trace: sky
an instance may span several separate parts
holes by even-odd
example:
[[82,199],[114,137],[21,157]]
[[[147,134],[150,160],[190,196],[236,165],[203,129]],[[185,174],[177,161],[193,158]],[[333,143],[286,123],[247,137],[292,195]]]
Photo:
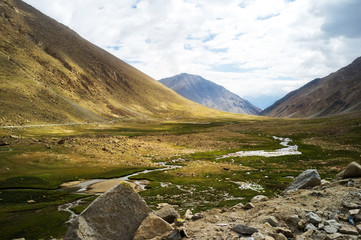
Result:
[[119,0],[24,0],[29,4],[72,29],[89,41],[106,50],[157,80],[183,73],[199,75],[223,86],[261,108],[265,108],[289,92],[302,86],[313,79],[326,76],[349,64],[361,54],[361,0]]

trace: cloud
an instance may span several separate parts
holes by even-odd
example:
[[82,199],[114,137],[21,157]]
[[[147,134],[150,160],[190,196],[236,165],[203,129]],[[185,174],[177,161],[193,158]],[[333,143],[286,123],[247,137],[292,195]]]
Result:
[[359,0],[291,0],[161,0],[109,0],[105,1],[91,0],[24,0],[30,4],[73,29],[85,38],[131,64],[156,79],[167,77],[183,72],[197,74],[222,85],[241,96],[256,98],[260,95],[281,97],[287,93],[318,77],[322,77],[348,64],[361,54],[361,13]]

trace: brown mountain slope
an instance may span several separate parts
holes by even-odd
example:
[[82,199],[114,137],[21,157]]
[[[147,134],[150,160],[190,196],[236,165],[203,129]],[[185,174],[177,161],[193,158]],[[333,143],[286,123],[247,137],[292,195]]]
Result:
[[0,125],[48,123],[60,123],[78,121],[98,121],[118,117],[153,118],[183,118],[205,116],[210,116],[221,113],[188,101],[148,76],[96,46],[85,40],[67,27],[46,16],[20,0],[0,0]]
[[271,106],[261,112],[261,115],[276,117],[309,118],[327,116],[336,114],[361,110],[361,57],[359,57],[349,65],[326,77],[320,79],[316,79],[295,91],[291,92],[281,99],[277,101]]

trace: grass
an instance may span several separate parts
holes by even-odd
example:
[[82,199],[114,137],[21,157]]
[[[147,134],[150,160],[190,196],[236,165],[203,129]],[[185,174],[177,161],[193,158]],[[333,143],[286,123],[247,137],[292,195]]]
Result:
[[[74,180],[119,177],[135,172],[156,167],[152,162],[167,161],[180,158],[185,161],[170,164],[185,166],[180,169],[165,171],[157,171],[139,175],[133,178],[150,180],[147,190],[139,193],[151,207],[164,202],[179,206],[178,209],[182,212],[189,208],[196,212],[216,207],[220,208],[234,205],[240,202],[245,203],[255,195],[262,194],[271,197],[282,192],[292,180],[287,176],[296,176],[308,168],[317,168],[322,178],[331,178],[352,161],[360,162],[361,144],[361,121],[359,115],[350,114],[337,117],[306,120],[295,119],[291,120],[262,118],[250,119],[207,120],[193,123],[187,122],[124,121],[108,125],[86,125],[10,130],[1,129],[0,133],[10,145],[0,147],[0,172],[0,224],[7,226],[0,231],[1,239],[23,237],[34,239],[63,236],[67,227],[65,222],[69,216],[66,212],[58,212],[56,207],[64,203],[73,201],[79,197],[68,192],[56,190],[61,183]],[[281,148],[278,141],[273,139],[273,135],[281,137],[289,137],[298,145],[302,155],[275,157],[233,157],[219,159],[219,156],[238,151],[259,150],[271,150]],[[260,190],[239,189],[240,182],[258,184],[264,188]],[[94,199],[89,198],[73,209],[77,213],[81,213]],[[9,134],[23,137],[18,139],[9,138]],[[64,144],[58,144],[59,139],[65,139]],[[27,200],[35,200],[32,205]]]

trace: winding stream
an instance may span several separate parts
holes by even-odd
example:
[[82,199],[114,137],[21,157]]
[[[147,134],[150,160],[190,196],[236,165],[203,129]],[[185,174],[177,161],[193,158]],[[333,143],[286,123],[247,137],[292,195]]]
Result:
[[[165,162],[160,162],[158,164],[163,168],[156,169],[146,170],[128,175],[119,178],[105,179],[94,179],[78,183],[70,186],[71,188],[75,188],[78,193],[85,193],[95,184],[103,182],[105,183],[108,181],[124,181],[132,183],[136,185],[141,190],[145,190],[145,186],[148,184],[143,181],[131,180],[129,178],[145,173],[153,172],[158,171],[163,171],[175,169],[183,167],[179,165],[169,165]],[[230,157],[259,156],[270,157],[275,157],[289,155],[298,155],[303,154],[298,150],[298,146],[295,144],[290,146],[291,139],[273,136],[273,139],[280,141],[280,145],[284,147],[283,148],[272,151],[259,150],[255,151],[240,151],[221,156],[217,159],[220,159]],[[70,209],[79,205],[84,199],[80,199],[80,200],[62,205],[58,207],[58,211],[65,211],[70,212],[71,216],[68,222],[72,222],[76,219],[77,215],[72,211]],[[257,191],[264,189],[260,185],[256,184],[240,182],[234,182],[238,184],[240,189],[251,189]],[[112,184],[117,185],[113,182]],[[164,183],[160,183],[164,185]]]
[[298,147],[295,143],[295,145],[290,145],[290,141],[291,143],[293,141],[289,138],[285,138],[273,136],[274,139],[277,140],[281,141],[280,144],[281,145],[285,147],[283,148],[271,151],[260,150],[252,151],[240,151],[233,153],[228,154],[221,157],[219,159],[230,157],[238,157],[253,156],[274,157],[290,155],[298,155],[302,154],[299,150],[298,152]]

